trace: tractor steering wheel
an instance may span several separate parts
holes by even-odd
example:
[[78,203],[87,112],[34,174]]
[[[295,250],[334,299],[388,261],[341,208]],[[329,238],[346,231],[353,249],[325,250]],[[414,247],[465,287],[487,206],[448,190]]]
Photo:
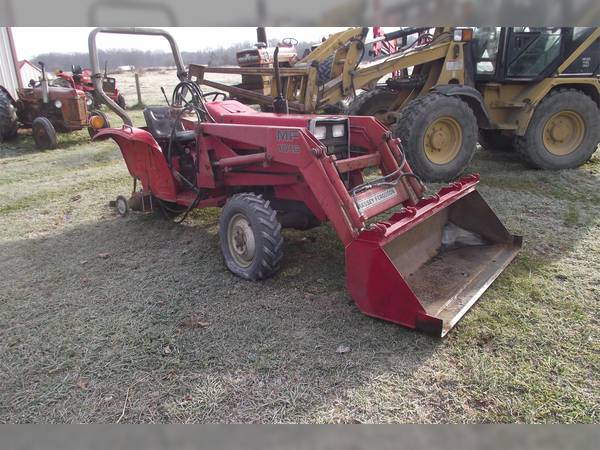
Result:
[[207,97],[212,96],[212,100],[209,101],[215,102],[221,95],[223,99],[222,101],[223,101],[227,100],[227,96],[224,92],[212,91],[211,92],[203,93],[203,98],[206,99]]
[[298,40],[294,38],[290,37],[287,37],[283,39],[282,40],[281,42],[284,46],[291,47],[298,45]]

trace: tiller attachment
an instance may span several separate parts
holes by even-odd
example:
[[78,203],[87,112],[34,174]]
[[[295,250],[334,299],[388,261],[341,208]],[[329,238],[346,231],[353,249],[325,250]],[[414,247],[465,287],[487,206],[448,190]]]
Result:
[[522,238],[510,234],[495,214],[475,189],[479,177],[471,176],[445,187],[432,197],[423,199],[414,207],[408,207],[403,210],[361,232],[346,248],[346,268],[348,289],[358,306],[365,314],[441,336],[445,335],[460,319],[513,259],[521,247]]

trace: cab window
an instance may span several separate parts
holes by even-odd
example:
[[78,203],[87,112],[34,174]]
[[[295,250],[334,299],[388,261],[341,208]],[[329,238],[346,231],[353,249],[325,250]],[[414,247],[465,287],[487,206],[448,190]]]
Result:
[[514,27],[509,41],[507,64],[507,76],[512,77],[524,77],[531,78],[540,75],[560,56],[562,40],[561,28],[557,27]]
[[496,63],[499,45],[501,27],[474,27],[474,39],[476,68],[477,74],[494,74],[496,70]]

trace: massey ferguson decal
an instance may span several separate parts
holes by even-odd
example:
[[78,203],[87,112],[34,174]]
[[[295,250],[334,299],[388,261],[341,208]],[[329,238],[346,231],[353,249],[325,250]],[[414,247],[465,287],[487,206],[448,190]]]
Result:
[[278,129],[276,133],[277,151],[284,153],[300,153],[300,145],[295,142],[299,139],[300,135],[299,130],[294,130]]
[[397,195],[397,192],[395,188],[389,188],[378,192],[370,196],[365,197],[360,199],[356,201],[359,211],[359,212],[363,213],[368,209],[390,199]]

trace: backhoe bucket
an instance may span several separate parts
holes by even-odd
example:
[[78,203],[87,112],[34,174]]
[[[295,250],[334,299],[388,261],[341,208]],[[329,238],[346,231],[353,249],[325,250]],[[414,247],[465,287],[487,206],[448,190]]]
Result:
[[522,243],[522,237],[511,235],[475,189],[479,177],[471,176],[442,189],[435,196],[421,200],[415,207],[409,207],[362,232],[346,247],[346,269],[348,290],[358,306],[365,314],[444,337],[462,317],[518,253]]

